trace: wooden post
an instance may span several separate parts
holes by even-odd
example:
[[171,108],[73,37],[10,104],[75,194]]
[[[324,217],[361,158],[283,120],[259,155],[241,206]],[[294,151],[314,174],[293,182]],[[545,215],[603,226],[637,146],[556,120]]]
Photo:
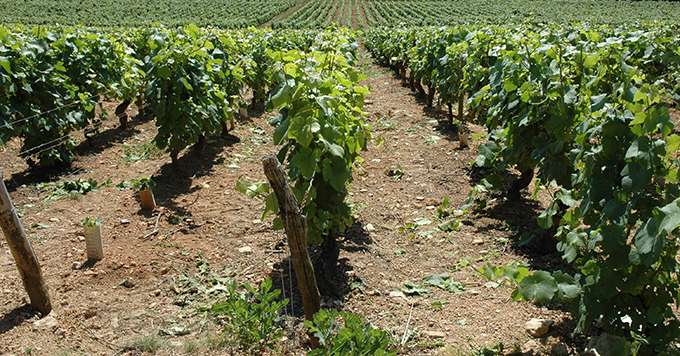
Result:
[[306,320],[312,320],[314,315],[320,310],[320,296],[312,263],[308,254],[306,237],[307,233],[306,219],[301,212],[297,201],[290,188],[284,171],[275,156],[268,156],[263,159],[263,166],[265,174],[278,200],[280,215],[284,225],[291,254],[292,263],[297,279],[297,283],[301,294]]
[[12,203],[3,178],[2,172],[0,170],[0,225],[5,236],[8,245],[14,258],[25,288],[29,296],[32,307],[39,311],[44,315],[49,314],[52,309],[47,287],[43,279],[40,266],[14,207]]
[[468,141],[467,122],[464,115],[464,93],[460,93],[458,100],[458,112],[457,117],[460,122],[459,136],[460,146],[462,148],[468,148]]

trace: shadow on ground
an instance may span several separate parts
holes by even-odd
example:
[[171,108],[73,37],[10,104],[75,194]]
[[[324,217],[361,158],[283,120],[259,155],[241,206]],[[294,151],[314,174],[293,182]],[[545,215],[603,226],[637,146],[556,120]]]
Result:
[[0,334],[5,333],[20,325],[26,321],[40,314],[29,305],[23,305],[25,306],[18,307],[6,313],[0,317]]
[[556,241],[554,237],[555,230],[545,230],[538,226],[537,219],[543,209],[537,201],[522,198],[516,202],[502,197],[498,197],[497,202],[478,212],[478,215],[497,221],[485,225],[482,229],[478,227],[477,232],[502,231],[510,230],[511,236],[509,246],[514,252],[527,258],[532,269],[548,270],[567,269],[568,267],[561,259],[556,249]]
[[[128,123],[128,128],[124,129],[118,126],[105,130],[94,135],[92,138],[84,140],[77,145],[74,150],[78,156],[86,156],[99,154],[105,150],[125,141],[126,139],[139,133],[135,126],[142,124],[150,119],[137,117]],[[74,175],[82,172],[82,169],[78,168],[76,160],[75,165],[69,165],[58,167],[30,167],[23,171],[16,173],[9,177],[6,183],[9,192],[14,192],[19,187],[26,185],[28,186],[40,183],[46,183],[58,181],[67,176]]]
[[[338,258],[339,250],[354,252],[367,250],[372,242],[371,238],[361,222],[357,222],[348,229],[344,238],[338,239],[334,252],[325,252],[317,247],[310,248],[310,258],[314,266],[317,282],[322,299],[322,307],[333,308],[341,307],[344,302],[351,297],[352,293],[363,289],[363,282],[360,277],[354,274],[354,269],[347,258]],[[292,315],[300,317],[304,315],[301,298],[298,292],[297,283],[290,256],[286,255],[282,260],[274,265],[270,277],[275,288],[281,289],[286,297],[290,299],[292,289],[292,299],[289,307]],[[287,252],[286,242],[282,239],[275,248]],[[335,264],[328,263],[333,259],[337,260]]]
[[229,134],[219,137],[207,138],[203,147],[192,147],[186,150],[183,156],[178,159],[176,163],[168,163],[162,166],[159,171],[153,178],[155,185],[154,191],[156,198],[158,204],[170,210],[177,215],[182,216],[191,216],[190,210],[186,209],[194,203],[192,202],[180,206],[175,202],[175,198],[198,191],[201,188],[192,184],[195,178],[211,174],[215,165],[221,165],[224,161],[224,157],[219,157],[226,147],[230,147],[241,141],[238,137]]

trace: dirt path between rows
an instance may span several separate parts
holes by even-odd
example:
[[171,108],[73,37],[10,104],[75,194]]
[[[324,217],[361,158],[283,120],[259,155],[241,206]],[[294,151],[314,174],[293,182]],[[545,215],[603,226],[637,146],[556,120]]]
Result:
[[[113,184],[75,199],[46,200],[49,193],[38,185],[47,178],[26,174],[26,165],[17,156],[18,142],[9,143],[0,154],[13,200],[21,213],[43,267],[53,300],[55,325],[43,325],[24,307],[25,295],[5,243],[0,241],[0,354],[116,354],[151,337],[159,340],[158,354],[221,354],[225,351],[210,349],[211,323],[177,299],[185,295],[179,283],[196,272],[196,263],[203,260],[235,280],[257,282],[269,276],[290,297],[287,254],[281,233],[272,231],[270,221],[260,221],[262,202],[245,197],[233,189],[240,176],[252,180],[265,180],[259,160],[274,150],[266,114],[238,124],[233,137],[213,138],[203,152],[188,152],[174,168],[165,153],[132,163],[125,159],[131,150],[149,142],[157,131],[152,122],[136,122],[130,130],[122,131],[109,119],[92,145],[83,144],[73,170],[50,177],[55,181],[92,178],[102,182],[110,179]],[[517,247],[519,237],[532,231],[536,206],[529,202],[514,204],[490,201],[486,213],[464,217],[458,231],[444,232],[437,228],[436,207],[446,196],[454,207],[462,204],[471,188],[467,170],[476,150],[459,150],[454,131],[439,113],[430,113],[391,73],[363,60],[371,92],[365,110],[373,129],[373,141],[356,171],[350,197],[358,221],[341,243],[338,297],[324,299],[325,305],[356,312],[374,324],[390,331],[402,346],[402,353],[417,355],[443,352],[462,352],[503,342],[505,346],[522,345],[529,340],[523,324],[532,317],[550,318],[558,324],[543,342],[550,345],[569,328],[560,324],[565,314],[510,299],[511,288],[487,283],[476,270],[487,262],[496,265],[514,260],[542,266],[545,257]],[[91,267],[80,267],[85,255],[80,223],[85,216],[99,216],[104,222],[105,260]],[[116,189],[116,183],[152,174],[157,183],[157,199],[163,215],[143,213],[130,191]],[[450,292],[427,285],[422,295],[404,296],[404,284],[410,282],[423,287],[423,278],[447,272],[458,288]],[[303,350],[296,336],[301,324],[298,317],[275,354],[300,354]],[[473,147],[483,139],[480,133],[473,134]],[[179,325],[189,334],[172,335]],[[157,225],[159,233],[145,238]]]

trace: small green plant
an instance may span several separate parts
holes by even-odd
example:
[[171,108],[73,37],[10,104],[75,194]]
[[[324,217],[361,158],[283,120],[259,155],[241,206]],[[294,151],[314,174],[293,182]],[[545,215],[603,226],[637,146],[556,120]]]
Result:
[[451,232],[458,231],[463,223],[457,218],[464,215],[464,211],[457,209],[453,208],[450,201],[448,197],[444,197],[441,203],[437,207],[434,214],[436,219],[440,221],[437,227],[440,231],[447,232]]
[[131,163],[150,159],[159,157],[162,155],[162,151],[152,142],[143,143],[134,145],[123,145],[123,157],[126,162]]
[[425,138],[425,143],[429,145],[434,145],[438,143],[441,138],[441,137],[435,135],[431,135]]
[[452,279],[448,273],[444,273],[442,274],[437,274],[429,276],[424,279],[425,284],[436,287],[443,290],[453,293],[462,293],[465,289],[463,284]]
[[464,257],[458,260],[451,269],[454,271],[459,271],[464,269],[470,266],[471,264],[471,262],[468,258]]
[[431,306],[435,311],[439,311],[443,310],[444,306],[449,303],[446,301],[439,300],[435,300],[431,302]]
[[396,123],[388,117],[383,116],[378,119],[378,125],[381,129],[386,131],[395,130],[396,128]]
[[134,190],[138,190],[138,191],[151,189],[155,184],[151,177],[141,177],[137,179],[136,179],[131,182]]
[[120,190],[124,190],[131,189],[137,191],[145,190],[153,188],[155,186],[155,182],[153,181],[152,177],[148,176],[143,176],[138,178],[127,181],[123,181],[115,186]]
[[184,354],[188,354],[189,355],[194,354],[198,352],[200,348],[200,345],[196,342],[192,340],[190,340],[185,343],[184,343],[182,347],[183,351]]
[[489,190],[493,186],[486,179],[482,179],[482,181],[471,189],[463,205],[460,209],[464,212],[467,212],[475,210],[483,210],[488,204],[488,196]]
[[319,341],[320,346],[307,354],[311,356],[360,355],[395,355],[392,337],[386,331],[373,327],[356,314],[331,310],[323,309],[314,316],[313,321],[305,321],[305,326]]
[[575,300],[581,292],[581,287],[573,277],[560,271],[556,271],[551,274],[545,271],[530,271],[527,267],[515,262],[511,262],[503,266],[493,266],[487,263],[477,271],[488,280],[501,284],[505,283],[515,288],[512,295],[513,300],[529,300],[539,304],[547,304],[553,301],[560,301],[567,302]]
[[401,166],[397,166],[387,169],[385,172],[386,175],[390,177],[395,181],[401,180],[405,173],[402,167]]
[[475,356],[488,356],[505,355],[509,351],[511,351],[513,354],[518,353],[519,350],[514,350],[516,349],[511,350],[506,349],[502,343],[499,343],[495,345],[490,347],[484,346],[486,347],[481,347],[474,349],[470,355]]
[[181,306],[193,306],[192,310],[204,311],[209,309],[217,301],[228,297],[230,292],[228,286],[233,283],[232,280],[233,273],[228,270],[217,271],[211,267],[207,261],[202,256],[198,256],[196,264],[197,272],[192,274],[184,273],[174,279],[173,288],[175,295],[174,304]]
[[99,218],[93,217],[87,217],[83,219],[81,223],[83,227],[90,228],[97,227],[95,226],[101,225],[101,221]]
[[223,336],[226,342],[234,345],[243,351],[254,352],[272,348],[275,342],[280,338],[282,331],[280,324],[280,312],[288,304],[287,300],[280,300],[280,290],[273,289],[271,279],[265,279],[258,288],[246,283],[239,287],[234,283],[230,283],[227,287],[229,293],[226,300],[214,304],[210,310],[211,314],[224,324]]
[[156,335],[148,335],[142,337],[138,339],[133,340],[123,347],[123,352],[138,351],[138,352],[154,354],[155,353],[165,346],[165,341]]
[[68,196],[72,198],[76,198],[112,184],[110,180],[101,183],[94,179],[78,179],[73,181],[65,181],[54,184],[42,184],[38,186],[39,189],[50,192],[49,193],[48,197],[44,199],[47,201],[54,201],[62,198]]
[[401,287],[401,292],[408,296],[421,296],[426,294],[429,293],[429,290],[421,285],[413,282],[406,282],[402,288]]

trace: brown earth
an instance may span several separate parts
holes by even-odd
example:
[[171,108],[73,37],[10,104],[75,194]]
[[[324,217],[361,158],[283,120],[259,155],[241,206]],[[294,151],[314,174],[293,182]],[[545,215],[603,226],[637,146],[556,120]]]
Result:
[[[189,336],[161,336],[160,354],[224,354],[223,350],[209,350],[209,340],[216,327],[204,316],[191,313],[193,307],[176,305],[177,283],[184,274],[194,274],[196,262],[204,257],[215,269],[227,268],[235,280],[256,282],[273,275],[275,284],[290,297],[287,258],[282,234],[271,229],[271,221],[260,221],[262,202],[245,197],[233,189],[239,177],[264,181],[260,158],[274,151],[266,115],[238,124],[231,138],[211,139],[203,152],[187,152],[174,168],[164,153],[131,164],[124,159],[126,150],[150,141],[156,132],[153,122],[137,122],[127,131],[117,129],[114,120],[108,120],[92,145],[84,144],[72,170],[49,177],[27,174],[27,165],[17,157],[18,143],[13,141],[0,153],[11,194],[30,235],[51,292],[57,326],[44,330],[35,325],[37,317],[24,307],[26,298],[5,242],[0,242],[0,354],[120,354],[132,342],[179,324],[190,328]],[[518,246],[519,236],[533,232],[538,205],[530,200],[514,204],[491,200],[486,212],[465,217],[459,232],[439,232],[433,209],[447,196],[454,207],[462,205],[472,185],[468,170],[476,149],[459,149],[455,133],[439,113],[430,113],[391,73],[372,65],[365,65],[371,92],[366,110],[375,138],[356,173],[350,196],[358,221],[341,244],[340,269],[344,274],[337,298],[325,298],[324,303],[360,314],[375,325],[388,330],[401,342],[401,354],[468,353],[471,349],[503,343],[508,348],[518,347],[531,339],[524,330],[524,323],[533,317],[550,318],[557,323],[549,337],[539,341],[549,346],[570,328],[566,313],[511,300],[511,287],[491,285],[475,270],[487,262],[496,265],[517,260],[536,267],[554,263],[552,256]],[[131,191],[109,186],[80,197],[46,202],[47,193],[36,185],[41,182],[93,178],[101,182],[111,179],[114,185],[122,181],[154,175],[159,209],[153,213],[143,213]],[[105,259],[92,267],[72,268],[85,259],[80,222],[86,216],[99,216],[104,222]],[[427,276],[446,272],[465,286],[463,292],[453,293],[430,287],[427,295],[410,297],[395,293],[408,281],[420,283]],[[294,327],[273,353],[298,354],[305,352],[299,337],[300,317],[287,319]],[[433,221],[410,232],[401,228],[419,219]],[[385,173],[390,170],[404,172],[400,180]],[[473,146],[483,139],[479,133],[473,135]],[[159,233],[145,238],[157,225]],[[299,309],[299,297],[292,302]]]

